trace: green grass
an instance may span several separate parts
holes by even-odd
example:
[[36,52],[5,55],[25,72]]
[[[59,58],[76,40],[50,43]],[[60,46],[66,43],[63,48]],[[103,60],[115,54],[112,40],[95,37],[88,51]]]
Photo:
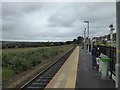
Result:
[[2,49],[0,49],[0,83],[2,80]]
[[2,80],[6,80],[8,78],[13,77],[11,76],[15,75],[14,71],[8,68],[1,68],[3,69],[2,72]]
[[23,48],[3,49],[2,52],[2,74],[3,78],[2,76],[3,81],[8,79],[13,76],[17,74],[22,73],[22,72],[32,68],[32,67],[37,65],[57,55],[62,52],[63,52],[71,47],[72,46],[56,46],[54,47],[45,47],[29,48]]
[[0,66],[0,83],[2,80],[2,68]]

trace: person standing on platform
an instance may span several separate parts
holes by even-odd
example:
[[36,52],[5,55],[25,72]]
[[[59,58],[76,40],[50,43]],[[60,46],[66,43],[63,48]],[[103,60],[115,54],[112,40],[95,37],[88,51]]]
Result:
[[95,45],[92,49],[92,68],[96,68],[97,64],[96,59],[97,53],[97,49]]

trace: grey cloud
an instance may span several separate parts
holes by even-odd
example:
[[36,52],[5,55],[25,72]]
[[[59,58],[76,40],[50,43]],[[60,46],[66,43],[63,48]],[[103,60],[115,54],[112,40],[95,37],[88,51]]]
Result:
[[41,9],[42,8],[42,4],[40,3],[32,3],[28,2],[30,3],[24,2],[25,3],[21,2],[17,3],[19,2],[3,2],[2,5],[2,12],[3,18],[8,19],[14,19],[15,17],[19,17],[18,18],[26,13],[29,13],[34,12]]
[[3,29],[2,27],[3,33],[3,40],[49,40],[59,40],[63,41],[66,40],[70,40],[77,37],[79,35],[83,36],[83,31],[86,26],[87,28],[87,24],[84,23],[84,20],[89,20],[90,22],[90,36],[97,36],[108,34],[109,30],[107,30],[110,23],[113,23],[115,26],[115,3],[111,3],[109,2],[105,3],[87,2],[81,2],[77,3],[3,3],[2,10],[3,14],[2,12],[3,17],[2,20],[3,21],[2,23]]
[[23,2],[18,2],[20,3],[16,2],[4,2],[2,3],[3,11],[4,12],[7,14],[7,13],[10,14],[18,14],[22,13],[20,14],[27,12],[32,12],[36,10],[40,10],[42,7],[43,3],[39,3],[35,2],[37,3]]
[[69,27],[73,27],[74,25],[74,20],[72,16],[66,13],[67,14],[63,14],[57,13],[59,14],[56,14],[50,17],[48,20],[50,24],[49,26],[53,27],[58,26]]
[[[77,20],[79,20],[83,22],[84,20],[88,20],[92,22],[93,23],[100,23],[98,22],[104,23],[108,23],[108,21],[111,22],[113,21],[114,23],[115,19],[115,3],[107,2],[108,3],[101,2],[103,3],[84,3],[85,5],[83,6],[81,2],[80,4],[73,3],[74,8],[73,6],[72,8],[72,5],[67,6],[69,7],[64,7],[63,9],[64,11],[65,8],[66,12],[62,12],[62,11],[60,12],[58,10],[57,15],[55,12],[55,15],[54,15],[49,18],[50,26],[73,26],[73,23]],[[69,12],[69,9],[71,9],[71,12]],[[83,7],[84,8],[80,8],[82,5]],[[63,13],[61,15],[61,12]]]

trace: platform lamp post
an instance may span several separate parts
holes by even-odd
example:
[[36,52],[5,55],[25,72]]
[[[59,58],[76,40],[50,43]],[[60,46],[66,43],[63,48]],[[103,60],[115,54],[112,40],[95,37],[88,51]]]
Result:
[[93,38],[91,38],[91,52],[92,54],[93,42]]
[[110,28],[110,32],[111,42],[111,46],[113,46],[113,31],[116,29],[113,28],[113,24],[112,24],[108,27]]
[[87,29],[87,35],[88,43],[87,41],[88,47],[88,53],[89,51],[89,21],[85,21],[83,22],[88,24]]
[[117,0],[116,3],[116,33],[117,45],[116,50],[117,54],[116,52],[117,58],[115,68],[116,66],[115,70],[116,68],[116,88],[118,88],[118,90],[120,90],[120,0]]
[[84,28],[84,50],[86,50],[86,28]]

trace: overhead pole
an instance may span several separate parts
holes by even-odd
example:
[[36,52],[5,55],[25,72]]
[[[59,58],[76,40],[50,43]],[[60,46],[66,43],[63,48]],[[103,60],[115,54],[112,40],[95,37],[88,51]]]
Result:
[[84,30],[84,50],[86,50],[86,27]]
[[116,66],[115,70],[116,68],[116,88],[118,88],[118,90],[120,90],[120,0],[117,0],[116,3],[116,37],[117,41],[116,52],[117,58],[115,68]]
[[89,51],[89,21],[84,21],[84,23],[87,23],[87,39],[88,49],[88,53]]
[[109,27],[110,29],[110,33],[111,43],[111,47],[114,46],[113,43],[113,32],[115,29],[114,30],[113,25],[112,23]]
[[91,52],[92,54],[93,42],[93,38],[91,38]]
[[88,54],[89,52],[89,43],[90,45],[89,38],[89,20],[88,23]]

